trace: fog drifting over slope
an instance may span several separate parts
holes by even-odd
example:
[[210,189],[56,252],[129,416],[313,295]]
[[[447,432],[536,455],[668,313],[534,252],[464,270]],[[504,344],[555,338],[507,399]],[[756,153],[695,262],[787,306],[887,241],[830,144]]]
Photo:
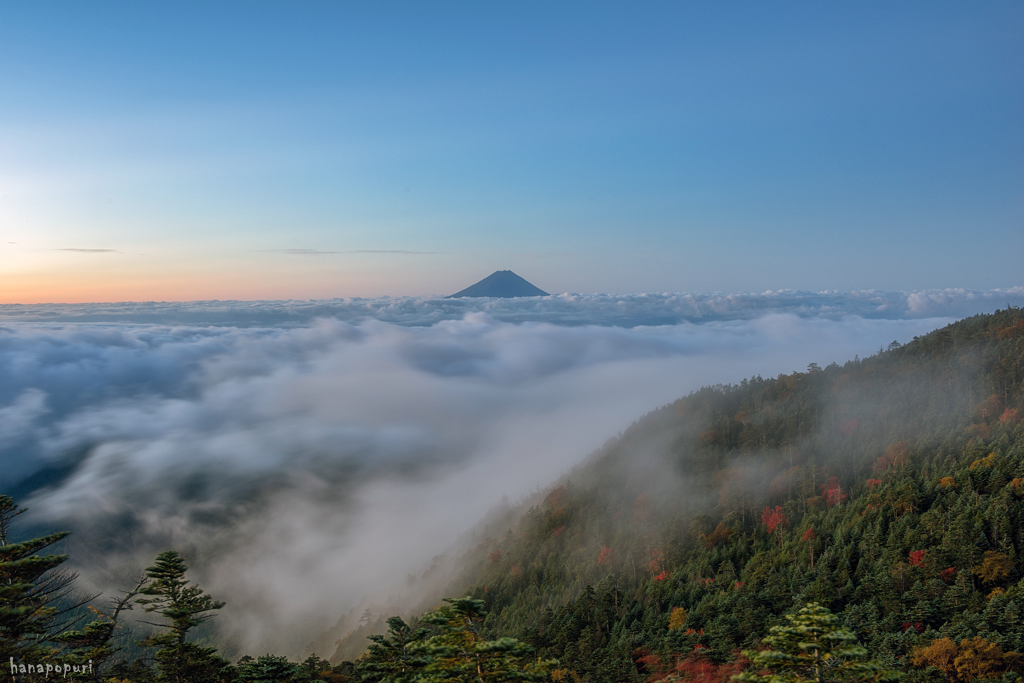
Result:
[[[703,385],[767,376],[870,354],[894,340],[907,341],[964,314],[965,298],[940,303],[933,292],[931,308],[904,294],[900,310],[940,311],[945,317],[864,317],[860,295],[822,297],[810,308],[735,303],[753,295],[735,295],[732,314],[707,321],[624,325],[623,320],[651,320],[668,295],[616,297],[457,301],[402,300],[416,311],[398,325],[382,301],[350,321],[334,318],[290,319],[277,328],[252,323],[294,303],[252,304],[248,327],[91,322],[4,322],[0,337],[0,490],[18,490],[33,522],[76,531],[71,551],[86,584],[109,593],[124,575],[146,566],[160,549],[183,549],[205,589],[229,603],[216,620],[248,653],[295,653],[366,594],[402,584],[408,573],[418,573],[505,494],[514,499],[546,484],[644,413]],[[1009,296],[1024,298],[1024,288],[970,295],[974,312],[1002,307]],[[105,306],[107,320],[122,320],[148,305]],[[548,306],[571,311],[571,324],[546,323]],[[64,320],[96,314],[95,306],[62,307]],[[174,304],[184,310],[203,310],[201,304]]]

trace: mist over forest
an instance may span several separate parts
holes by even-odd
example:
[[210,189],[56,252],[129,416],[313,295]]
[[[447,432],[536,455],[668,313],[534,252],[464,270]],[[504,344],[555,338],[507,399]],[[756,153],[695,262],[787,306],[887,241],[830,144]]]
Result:
[[1024,138],[1024,3],[644,3],[359,3],[115,2],[3,3],[0,19],[0,674],[24,683],[568,683],[1024,683]]
[[[0,426],[3,430],[0,483],[31,510],[25,520],[37,528],[73,530],[68,548],[83,588],[108,595],[130,580],[162,549],[181,549],[202,585],[227,603],[216,623],[221,639],[242,651],[300,655],[321,632],[371,596],[407,592],[411,604],[421,597],[410,583],[504,499],[515,502],[548,485],[643,414],[703,386],[783,373],[869,355],[897,340],[901,344],[949,322],[954,314],[1021,292],[909,293],[868,304],[864,294],[581,297],[469,301],[348,302],[361,313],[352,322],[323,316],[277,326],[123,322],[147,310],[165,316],[170,304],[97,306],[7,307],[0,342]],[[247,306],[251,322],[304,306],[299,302]],[[709,312],[667,324],[641,324],[681,316],[681,300],[701,300]],[[174,304],[177,311],[207,311],[212,304]],[[399,325],[394,307],[412,309]],[[11,320],[12,311],[36,321]]]

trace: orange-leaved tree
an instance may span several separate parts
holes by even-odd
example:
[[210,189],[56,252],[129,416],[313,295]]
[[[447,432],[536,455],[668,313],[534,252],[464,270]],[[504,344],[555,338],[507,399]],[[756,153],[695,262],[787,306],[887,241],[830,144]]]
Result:
[[965,683],[979,679],[995,678],[1009,672],[1020,670],[1022,661],[1019,652],[1005,652],[996,644],[990,642],[984,638],[977,636],[971,639],[964,639],[958,645],[949,638],[938,639],[926,646],[915,648],[911,654],[911,662],[918,667],[936,667],[951,681],[960,681]]

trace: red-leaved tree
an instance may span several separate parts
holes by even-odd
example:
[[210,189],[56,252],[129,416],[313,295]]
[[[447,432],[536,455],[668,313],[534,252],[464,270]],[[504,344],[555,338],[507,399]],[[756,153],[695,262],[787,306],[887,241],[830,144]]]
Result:
[[833,506],[838,505],[848,498],[848,494],[843,492],[837,477],[832,476],[825,484],[821,485],[822,497],[828,506]]
[[762,523],[765,525],[769,533],[776,533],[777,530],[781,535],[781,530],[789,521],[784,512],[782,506],[775,506],[774,509],[767,505],[763,510],[761,516]]
[[636,662],[644,666],[643,671],[649,675],[648,683],[658,683],[664,681],[685,681],[689,683],[731,683],[732,677],[745,669],[749,661],[740,654],[733,662],[722,664],[715,664],[705,656],[706,647],[698,643],[686,656],[674,655],[659,657],[650,654]]

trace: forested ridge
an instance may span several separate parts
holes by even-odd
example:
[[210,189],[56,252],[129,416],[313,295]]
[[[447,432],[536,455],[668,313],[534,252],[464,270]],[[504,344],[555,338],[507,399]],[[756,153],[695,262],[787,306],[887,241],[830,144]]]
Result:
[[[120,600],[169,618],[168,629],[142,642],[156,653],[141,658],[110,648],[110,610],[86,628],[55,635],[52,615],[37,613],[10,621],[10,606],[24,605],[32,584],[60,562],[47,560],[27,572],[11,567],[45,545],[7,544],[0,551],[1,600],[0,643],[30,642],[31,654],[84,662],[95,651],[108,681],[420,681],[485,680],[622,681],[685,680],[718,683],[749,668],[746,680],[755,680],[771,657],[748,661],[770,633],[774,644],[814,627],[833,639],[855,638],[867,651],[843,650],[850,660],[867,656],[871,664],[850,665],[848,680],[890,680],[898,674],[911,683],[1020,679],[1022,626],[1021,530],[1024,489],[1024,311],[1011,308],[963,320],[902,345],[894,343],[874,356],[773,378],[754,377],[737,385],[707,387],[647,415],[543,493],[480,532],[444,594],[461,597],[441,603],[431,596],[418,616],[365,613],[360,626],[343,637],[330,664],[314,657],[299,665],[269,654],[229,664],[211,648],[191,645],[187,632],[221,605],[184,580],[186,568],[174,553],[164,553],[135,590]],[[842,665],[820,680],[841,680]]]
[[572,680],[643,680],[692,661],[695,649],[708,664],[722,665],[735,660],[738,648],[754,647],[785,614],[812,601],[830,608],[878,660],[916,680],[972,679],[969,673],[958,674],[952,664],[929,668],[925,648],[946,638],[959,650],[961,642],[979,636],[1005,653],[1021,649],[1021,512],[1024,436],[1021,399],[1024,376],[1024,317],[1018,308],[963,320],[901,346],[895,343],[871,358],[765,379],[757,376],[738,385],[706,387],[643,418],[524,512],[513,528],[478,545],[473,565],[452,587],[483,601],[488,614],[482,626],[487,637],[513,636],[533,645],[542,657],[557,659]]

